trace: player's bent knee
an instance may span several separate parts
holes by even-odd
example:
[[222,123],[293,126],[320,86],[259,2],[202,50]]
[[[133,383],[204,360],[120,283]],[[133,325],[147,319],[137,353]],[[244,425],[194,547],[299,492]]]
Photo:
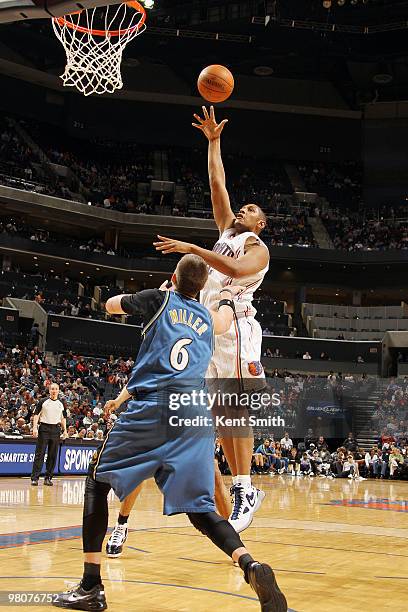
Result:
[[238,535],[228,521],[218,515],[214,512],[209,512],[207,513],[188,513],[187,516],[194,527],[209,538],[217,547],[224,551],[227,555],[232,556],[232,553],[237,549],[244,546]]

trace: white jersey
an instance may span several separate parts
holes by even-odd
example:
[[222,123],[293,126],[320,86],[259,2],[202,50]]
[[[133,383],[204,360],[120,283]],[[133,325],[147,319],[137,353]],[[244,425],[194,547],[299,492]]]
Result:
[[66,410],[64,405],[59,399],[53,400],[49,397],[48,398],[44,398],[39,401],[34,411],[34,414],[40,414],[39,421],[40,423],[49,424],[55,425],[61,422],[61,419],[66,417]]
[[[234,279],[210,267],[208,280],[201,294],[201,302],[208,308],[213,308],[218,299],[219,292],[223,287],[233,285],[239,285],[247,287],[236,299],[235,308],[238,316],[255,316],[257,310],[252,306],[253,294],[261,284],[265,275],[269,268],[269,263],[265,268],[254,274],[244,277],[238,279]],[[251,237],[255,238],[258,244],[267,248],[261,239],[255,233],[251,232],[237,233],[233,227],[224,231],[217,242],[214,246],[213,251],[219,254],[238,259],[244,255],[245,243]]]

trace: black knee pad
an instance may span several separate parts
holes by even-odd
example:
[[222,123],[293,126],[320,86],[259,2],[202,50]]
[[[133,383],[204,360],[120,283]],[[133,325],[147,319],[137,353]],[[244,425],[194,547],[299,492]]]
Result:
[[83,552],[100,552],[102,549],[103,540],[106,534],[108,523],[108,505],[107,498],[111,487],[108,484],[96,481],[91,477],[87,475],[85,486],[85,491],[83,515]]
[[222,550],[230,557],[236,549],[244,546],[238,535],[228,521],[213,512],[208,513],[191,513],[187,514],[188,517],[193,526],[199,531],[208,537],[216,546]]

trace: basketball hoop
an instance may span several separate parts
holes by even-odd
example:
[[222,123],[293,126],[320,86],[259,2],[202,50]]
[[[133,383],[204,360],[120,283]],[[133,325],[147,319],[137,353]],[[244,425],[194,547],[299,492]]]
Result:
[[61,77],[65,86],[73,86],[86,96],[93,94],[113,93],[117,89],[121,89],[123,85],[121,73],[121,64],[123,51],[127,44],[146,29],[145,20],[147,15],[144,8],[138,1],[132,0],[121,4],[99,8],[86,9],[68,14],[62,17],[53,17],[52,22],[55,34],[62,44],[66,52],[67,62],[65,70]]

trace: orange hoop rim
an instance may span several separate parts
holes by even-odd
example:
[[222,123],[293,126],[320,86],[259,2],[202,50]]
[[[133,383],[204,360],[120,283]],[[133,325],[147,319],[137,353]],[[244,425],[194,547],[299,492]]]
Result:
[[[53,17],[54,22],[58,23],[60,27],[66,26],[71,29],[83,33],[87,33],[96,36],[106,37],[104,36],[116,37],[123,36],[135,30],[140,30],[145,23],[146,17],[146,12],[143,6],[136,0],[129,0],[121,4],[125,4],[139,12],[142,16],[138,23],[134,26],[124,29],[111,31],[107,30],[90,29],[73,23],[67,20],[64,16],[58,17]],[[69,14],[79,14],[84,11],[76,11]]]

